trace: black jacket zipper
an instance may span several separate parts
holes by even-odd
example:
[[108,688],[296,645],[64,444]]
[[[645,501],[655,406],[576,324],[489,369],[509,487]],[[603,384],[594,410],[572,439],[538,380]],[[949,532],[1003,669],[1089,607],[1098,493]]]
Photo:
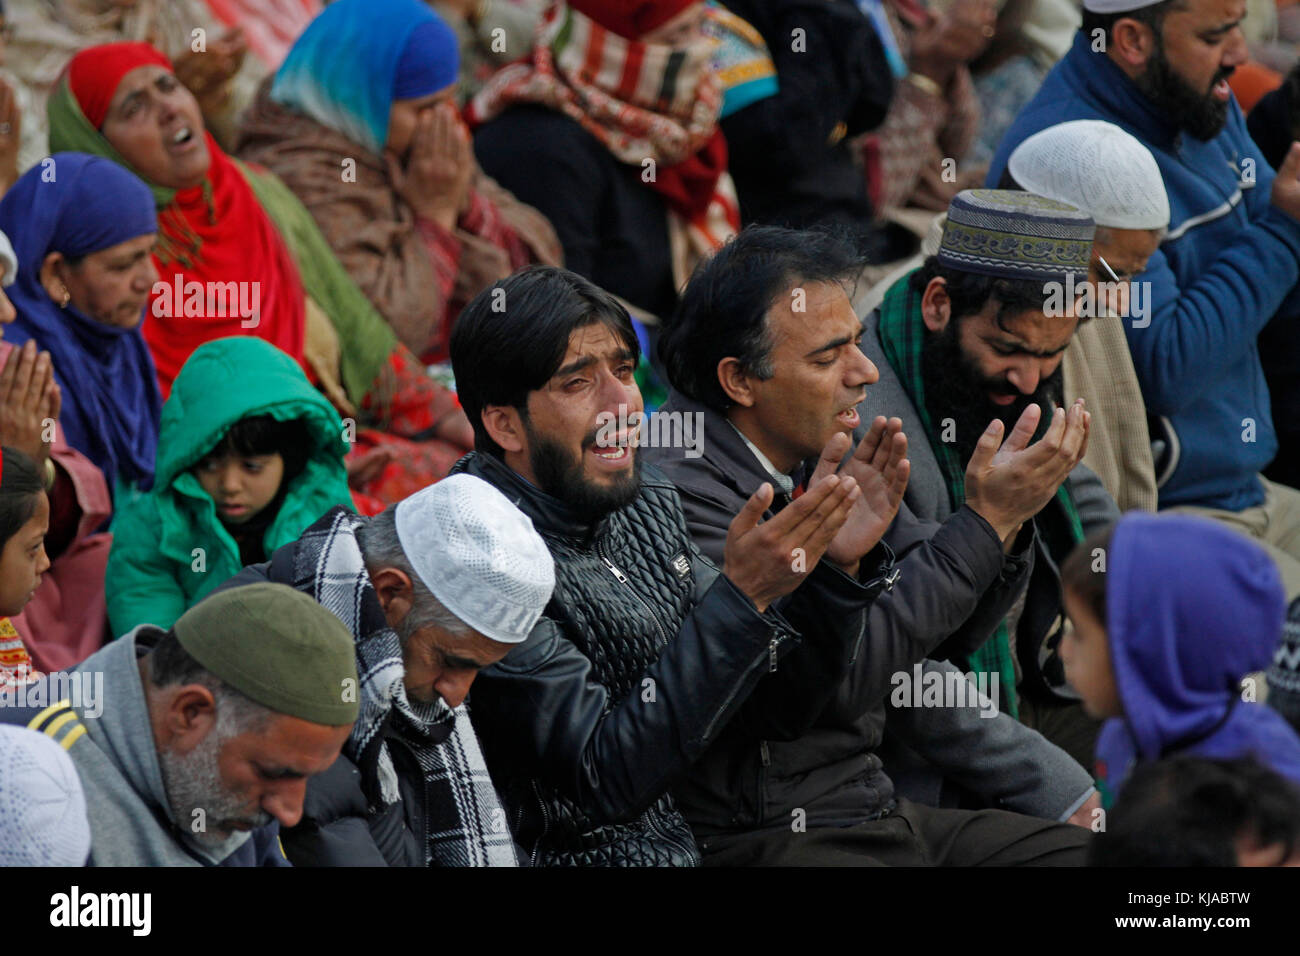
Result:
[[666,647],[668,642],[667,636],[657,616],[647,602],[638,594],[628,578],[612,561],[606,554],[601,544],[596,544],[596,552],[619,582],[624,585],[649,615],[655,626],[660,638],[660,647]]

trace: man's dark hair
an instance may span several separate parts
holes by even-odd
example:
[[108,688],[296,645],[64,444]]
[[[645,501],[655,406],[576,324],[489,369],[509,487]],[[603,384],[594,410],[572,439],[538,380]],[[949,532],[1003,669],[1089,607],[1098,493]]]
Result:
[[671,385],[688,397],[720,412],[733,404],[718,381],[717,367],[722,358],[735,357],[745,372],[763,380],[772,377],[771,350],[773,346],[766,313],[791,287],[819,283],[851,283],[864,264],[851,245],[834,233],[818,230],[798,231],[772,226],[749,226],[697,267],[660,339],[658,351]]
[[1300,789],[1253,758],[1222,760],[1181,756],[1139,765],[1132,773],[1116,803],[1107,816],[1105,829],[1091,841],[1088,860],[1090,866],[1157,866],[1168,867],[1211,866],[1237,866],[1237,839],[1251,839],[1260,847],[1280,846],[1288,860],[1300,846]]
[[991,300],[999,303],[995,321],[999,328],[1006,332],[1004,323],[1008,319],[1030,309],[1042,310],[1047,304],[1049,294],[1042,280],[1010,279],[963,271],[940,264],[936,256],[930,256],[909,279],[910,287],[917,295],[922,295],[933,278],[942,278],[945,282],[947,293],[951,303],[951,320],[955,323],[964,318],[981,312]]
[[1076,595],[1103,626],[1106,622],[1106,575],[1104,565],[1101,571],[1093,571],[1093,555],[1096,549],[1101,549],[1104,556],[1108,554],[1115,527],[1113,523],[1091,533],[1072,550],[1061,565],[1060,576],[1063,590]]
[[1108,44],[1114,40],[1113,30],[1116,23],[1121,19],[1132,19],[1149,27],[1153,30],[1156,40],[1157,52],[1163,49],[1162,25],[1167,14],[1186,8],[1186,0],[1162,0],[1160,2],[1133,10],[1120,12],[1100,13],[1083,9],[1081,29],[1091,42],[1097,29],[1103,30]]
[[604,324],[625,343],[638,362],[641,348],[627,311],[619,301],[587,279],[572,272],[549,266],[532,266],[500,280],[474,297],[458,317],[451,337],[450,352],[459,400],[474,430],[477,450],[500,457],[504,452],[489,436],[480,419],[483,408],[492,405],[515,407],[527,419],[527,394],[543,386],[562,364],[573,330],[598,323]]
[[0,451],[3,471],[0,475],[0,550],[31,519],[36,510],[39,498],[44,489],[39,470],[31,458],[25,453],[5,445]]
[[300,419],[281,421],[269,415],[258,415],[243,418],[230,427],[218,443],[204,455],[200,462],[229,455],[240,457],[251,457],[279,453],[284,460],[284,476],[282,483],[296,477],[302,470],[312,451],[313,437],[306,423]]

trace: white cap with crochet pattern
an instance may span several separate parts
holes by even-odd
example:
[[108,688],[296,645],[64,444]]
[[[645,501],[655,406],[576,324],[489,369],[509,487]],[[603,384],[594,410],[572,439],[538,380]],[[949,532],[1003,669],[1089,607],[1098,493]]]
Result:
[[1170,206],[1160,171],[1154,156],[1139,140],[1114,124],[1093,120],[1078,120],[1055,125],[1026,138],[1013,152],[1008,161],[1008,171],[1022,189],[1059,201],[1069,203],[1091,216],[1098,226],[1129,229],[1161,229],[1169,226]]
[[84,792],[75,766],[61,745],[42,733],[15,725],[0,725],[0,867],[27,866],[85,866],[90,851],[91,837]]
[[415,572],[438,600],[468,626],[492,640],[512,644],[525,641],[550,600],[555,583],[553,558],[529,519],[492,485],[472,475],[459,474],[447,477],[398,503],[395,514],[396,530],[403,549]]

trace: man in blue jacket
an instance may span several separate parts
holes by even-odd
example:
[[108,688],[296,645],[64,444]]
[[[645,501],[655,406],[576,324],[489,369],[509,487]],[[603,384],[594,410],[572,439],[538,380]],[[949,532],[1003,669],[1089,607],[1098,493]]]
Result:
[[1086,0],[1083,24],[1071,48],[1009,130],[989,171],[988,184],[1000,184],[1010,153],[1028,136],[1062,121],[1091,118],[1111,122],[1133,134],[1152,151],[1162,172],[1171,207],[1170,229],[1138,281],[1148,284],[1150,307],[1145,317],[1123,322],[1156,442],[1159,505],[1208,514],[1256,537],[1275,558],[1290,594],[1300,590],[1300,492],[1264,480],[1259,473],[1277,454],[1278,443],[1256,337],[1273,316],[1300,314],[1300,301],[1292,295],[1300,270],[1300,145],[1294,145],[1275,176],[1251,138],[1226,80],[1248,54],[1240,28],[1245,0]]

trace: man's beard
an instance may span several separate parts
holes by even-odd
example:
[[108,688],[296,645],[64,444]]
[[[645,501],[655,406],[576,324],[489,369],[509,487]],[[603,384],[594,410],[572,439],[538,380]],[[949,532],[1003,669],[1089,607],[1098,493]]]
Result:
[[1008,436],[1022,413],[1031,404],[1039,404],[1043,410],[1033,441],[1040,439],[1050,426],[1053,409],[1063,401],[1063,374],[1060,365],[1053,374],[1041,380],[1036,390],[1030,395],[1017,394],[1015,400],[1007,406],[998,405],[990,399],[988,392],[1016,393],[1015,387],[1004,379],[994,380],[985,379],[975,364],[963,353],[958,338],[958,321],[950,321],[941,333],[926,332],[922,352],[922,376],[928,412],[941,440],[945,434],[944,419],[952,419],[954,426],[952,444],[963,467],[968,463],[983,433],[993,419],[1001,420],[1004,426],[1003,441]]
[[[1164,115],[1171,118],[1187,133],[1198,140],[1207,141],[1218,135],[1226,124],[1229,101],[1218,101],[1210,91],[1199,92],[1177,74],[1166,57],[1160,33],[1158,29],[1155,33],[1155,49],[1142,74],[1135,78],[1135,85]],[[1211,84],[1211,88],[1221,80],[1226,79],[1234,72],[1233,68],[1218,70]]]
[[[161,749],[158,754],[164,785],[175,823],[195,841],[210,850],[219,850],[226,844],[232,844],[231,851],[246,839],[246,833],[231,829],[225,836],[218,835],[217,830],[226,830],[236,823],[257,827],[268,825],[274,818],[268,813],[259,809],[252,817],[248,815],[247,802],[226,789],[222,783],[219,765],[219,752],[224,741],[234,735],[230,720],[225,721],[219,716],[216,725],[199,744],[187,754],[180,756]],[[202,810],[202,816],[195,815],[195,810]]]
[[634,447],[629,449],[633,463],[632,468],[606,485],[598,485],[588,480],[583,473],[583,455],[588,448],[595,446],[599,432],[596,428],[585,437],[576,460],[566,447],[534,431],[529,424],[524,423],[529,440],[531,469],[540,490],[568,505],[581,516],[599,518],[632,502],[639,494],[641,461]]

